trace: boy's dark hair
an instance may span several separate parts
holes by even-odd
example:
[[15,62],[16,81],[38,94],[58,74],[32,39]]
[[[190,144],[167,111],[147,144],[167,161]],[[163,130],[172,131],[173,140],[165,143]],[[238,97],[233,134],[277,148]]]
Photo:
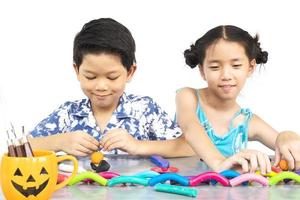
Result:
[[258,34],[253,38],[248,32],[238,27],[230,25],[220,26],[214,28],[210,30],[203,36],[196,41],[195,45],[191,45],[190,49],[185,50],[184,54],[186,63],[188,65],[192,68],[196,67],[198,64],[202,65],[205,57],[206,49],[212,44],[218,40],[223,39],[227,41],[237,42],[241,44],[245,49],[246,54],[250,60],[255,59],[257,64],[267,63],[268,57],[268,53],[262,50],[258,41],[259,39]]
[[101,53],[116,54],[120,56],[122,63],[127,70],[128,71],[132,65],[136,62],[135,57],[135,42],[129,30],[124,26],[118,22],[110,18],[102,18],[93,20],[85,24],[80,32],[76,36],[74,40],[73,53],[73,61],[76,65],[79,68],[82,63],[83,57],[88,54],[97,54]]

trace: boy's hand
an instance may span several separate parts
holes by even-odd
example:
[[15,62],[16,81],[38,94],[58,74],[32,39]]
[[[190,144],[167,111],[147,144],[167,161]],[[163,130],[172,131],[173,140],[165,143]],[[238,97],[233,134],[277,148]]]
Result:
[[279,163],[281,159],[285,159],[288,163],[289,170],[296,170],[300,169],[300,136],[293,132],[289,131],[284,131],[286,132],[281,132],[277,137],[275,145],[275,160],[274,164],[276,167]]
[[137,154],[138,147],[140,142],[131,136],[126,130],[122,129],[114,129],[109,131],[103,136],[103,137],[100,142],[100,147],[101,147],[106,151],[110,151],[117,148],[117,149],[121,149],[123,151],[127,152],[128,154],[135,155]]
[[77,132],[59,134],[59,139],[60,149],[69,154],[77,156],[86,156],[97,150],[99,147],[99,142],[93,137],[87,133],[86,133],[82,131],[75,131]]
[[221,171],[231,169],[239,169],[244,173],[250,172],[253,173],[257,170],[260,169],[261,173],[264,174],[271,172],[271,163],[269,157],[265,154],[255,150],[244,150],[232,156],[227,158],[219,164],[219,166],[216,171]]

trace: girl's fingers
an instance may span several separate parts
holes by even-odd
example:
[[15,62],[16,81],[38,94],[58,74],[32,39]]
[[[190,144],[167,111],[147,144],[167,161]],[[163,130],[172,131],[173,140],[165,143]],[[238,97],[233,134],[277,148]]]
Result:
[[294,151],[290,151],[291,154],[293,158],[294,168],[289,169],[291,170],[298,170],[300,167],[300,153]]
[[295,161],[295,170],[299,170],[300,168],[300,153],[295,153],[297,154],[293,154]]
[[281,151],[282,154],[284,158],[288,163],[289,170],[293,170],[295,167],[294,159],[293,156],[290,151],[286,148],[282,148]]
[[238,164],[236,160],[235,160],[231,157],[229,158],[228,158],[221,164],[222,166],[221,165],[221,170],[219,171],[227,170],[231,169],[233,167],[237,164]]
[[254,154],[253,153],[250,157],[250,163],[251,169],[250,167],[250,172],[253,172],[251,173],[255,172],[258,167],[257,156]]
[[272,171],[271,168],[271,163],[270,159],[268,155],[264,154],[264,155],[266,162],[266,173],[270,173]]
[[276,147],[275,150],[275,157],[274,166],[278,166],[278,165],[280,161],[282,156],[278,147]]
[[[292,144],[288,147],[288,151],[289,151],[293,158],[294,168],[290,168],[291,171],[292,170],[296,170],[300,169],[300,146],[294,143]],[[299,139],[299,143],[300,145],[300,141]],[[286,160],[288,161],[287,158]],[[290,167],[290,165],[288,166]]]
[[243,172],[245,173],[249,172],[249,164],[247,159],[246,161],[246,159],[241,157],[238,161],[241,165],[242,167]]
[[260,169],[260,170],[262,174],[266,174],[266,170],[267,172],[266,167],[267,167],[265,157],[264,158],[263,154],[258,153],[257,156],[258,162]]

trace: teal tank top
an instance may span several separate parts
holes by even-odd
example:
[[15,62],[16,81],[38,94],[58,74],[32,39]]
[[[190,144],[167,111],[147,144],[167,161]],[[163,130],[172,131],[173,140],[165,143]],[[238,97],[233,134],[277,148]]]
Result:
[[[223,156],[228,157],[235,154],[241,150],[246,148],[247,147],[248,137],[248,124],[253,114],[252,113],[249,109],[242,108],[236,113],[234,115],[230,122],[228,129],[229,131],[225,134],[222,136],[217,135],[212,128],[200,104],[200,95],[198,89],[197,91],[197,95],[198,103],[196,113],[200,122],[213,143],[222,154]],[[233,127],[233,120],[240,115],[244,115],[245,117],[243,123],[239,124],[237,127]]]

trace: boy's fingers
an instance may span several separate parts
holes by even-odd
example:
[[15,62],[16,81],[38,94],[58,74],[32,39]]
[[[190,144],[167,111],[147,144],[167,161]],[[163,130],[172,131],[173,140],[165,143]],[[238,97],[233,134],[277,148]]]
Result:
[[92,152],[83,146],[79,144],[78,144],[75,146],[71,149],[70,149],[69,153],[76,156],[86,156]]
[[92,154],[90,153],[94,152],[85,146],[81,144],[78,145],[76,150],[86,154]]
[[122,140],[123,139],[117,136],[113,136],[115,137],[110,137],[109,139],[104,142],[106,143],[101,143],[102,147],[105,149],[109,149],[110,145],[112,145],[114,143]]
[[109,140],[105,143],[103,147],[105,148],[103,149],[107,149],[107,150],[112,148],[110,146],[117,142],[121,141],[121,138],[117,137],[112,137],[114,138],[110,138],[110,140]]
[[98,145],[93,144],[95,143],[90,142],[90,140],[82,139],[79,143],[80,145],[85,147],[87,149],[91,151],[96,151],[98,149]]
[[100,141],[101,144],[104,144],[109,140],[114,137],[118,135],[118,133],[114,131],[109,131],[111,132],[108,132],[104,135]]
[[124,149],[124,143],[121,141],[117,141],[113,143],[108,147],[109,152],[110,151],[114,149],[118,149],[116,148],[120,149]]
[[92,136],[88,134],[84,134],[83,137],[83,138],[89,142],[94,144],[95,146],[99,146],[99,142]]
[[83,157],[89,155],[85,153],[80,151],[75,151],[74,155],[76,156],[80,156]]

